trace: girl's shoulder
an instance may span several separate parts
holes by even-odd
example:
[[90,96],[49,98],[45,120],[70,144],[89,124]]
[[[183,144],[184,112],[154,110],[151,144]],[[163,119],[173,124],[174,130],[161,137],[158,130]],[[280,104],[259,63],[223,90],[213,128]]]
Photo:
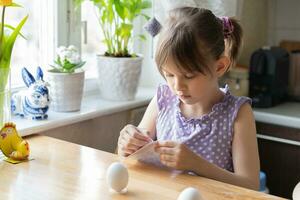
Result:
[[228,107],[228,109],[232,115],[233,119],[235,119],[242,105],[243,106],[245,104],[249,104],[251,107],[252,101],[249,97],[243,96],[235,96],[230,93],[229,88],[226,84],[225,88],[220,89],[225,93],[224,102],[227,109]]
[[160,110],[164,107],[168,105],[170,105],[176,102],[176,97],[171,90],[168,85],[164,84],[160,84],[158,87],[156,97],[157,95],[157,101],[159,110]]

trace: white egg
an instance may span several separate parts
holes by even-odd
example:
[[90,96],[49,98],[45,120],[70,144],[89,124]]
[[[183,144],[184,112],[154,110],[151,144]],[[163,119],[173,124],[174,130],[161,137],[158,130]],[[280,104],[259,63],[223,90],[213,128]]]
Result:
[[192,187],[187,187],[189,188],[184,189],[180,194],[177,199],[178,200],[201,200],[203,199],[200,194],[200,192],[196,189]]
[[295,187],[293,191],[293,200],[300,200],[300,181]]
[[127,168],[121,163],[119,162],[113,162],[108,168],[106,172],[106,180],[109,187],[117,192],[122,192],[122,190],[126,188],[128,184],[128,179],[129,177]]

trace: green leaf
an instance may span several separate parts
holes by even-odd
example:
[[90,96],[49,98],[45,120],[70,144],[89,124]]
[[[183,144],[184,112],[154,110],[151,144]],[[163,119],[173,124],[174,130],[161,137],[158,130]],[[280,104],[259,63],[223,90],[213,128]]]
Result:
[[77,10],[85,0],[73,0],[74,4],[76,8]]
[[17,37],[18,36],[21,29],[25,23],[28,18],[28,14],[27,16],[25,16],[14,30],[10,35],[5,43],[1,44],[4,45],[3,50],[3,54],[1,54],[0,61],[0,67],[9,67],[10,60],[13,47],[15,41]]
[[19,4],[13,2],[11,5],[5,7],[16,7],[23,8],[23,6]]
[[131,32],[133,28],[133,25],[131,24],[122,23],[121,26],[121,30],[120,34],[122,37],[126,37],[131,35]]
[[[54,69],[47,70],[50,72],[59,73],[65,73],[60,70],[56,68],[52,68]],[[52,65],[51,67],[53,67]]]
[[147,9],[152,7],[152,5],[151,1],[144,0],[144,2],[143,0],[140,6],[141,9]]
[[120,1],[121,0],[117,0],[113,1],[115,2],[115,8],[118,15],[122,20],[125,20],[125,16],[124,7]]
[[[5,24],[4,27],[6,27],[12,30],[15,30],[15,27],[11,26],[12,25]],[[28,39],[23,35],[23,34],[19,32],[18,34],[23,38],[26,40]],[[2,24],[0,22],[0,28]]]
[[63,65],[60,58],[59,56],[55,62],[57,64],[61,67],[63,67]]
[[85,61],[81,61],[81,62],[77,64],[74,68],[74,70],[82,67],[86,62]]
[[146,20],[146,21],[150,20],[150,17],[147,15],[142,13],[141,16],[143,16]]
[[[142,11],[151,7],[151,0],[89,0],[93,2],[95,7],[97,7],[97,15],[101,30],[103,33],[105,40],[103,40],[107,48],[106,53],[107,56],[130,56],[128,52],[128,45],[131,44],[131,40],[138,38],[136,36],[132,37],[133,23],[134,19],[140,15],[149,21],[150,17],[142,12]],[[146,37],[141,35],[137,36],[142,40],[146,40]],[[76,1],[82,1],[80,0],[73,0]]]
[[145,35],[140,34],[140,35],[137,36],[141,39],[141,40],[146,41],[146,39]]

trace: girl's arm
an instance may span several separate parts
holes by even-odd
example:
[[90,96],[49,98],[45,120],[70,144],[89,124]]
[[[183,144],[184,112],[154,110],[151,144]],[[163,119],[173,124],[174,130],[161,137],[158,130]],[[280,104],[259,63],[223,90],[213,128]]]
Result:
[[148,132],[149,130],[149,136],[154,140],[156,137],[156,121],[158,113],[157,99],[155,95],[149,104],[141,121],[138,126],[139,128],[146,129]]
[[259,186],[259,160],[256,133],[255,122],[250,104],[245,104],[241,106],[234,124],[234,134],[232,148],[232,154],[234,170],[234,173],[230,172],[215,165],[207,161],[190,150],[183,144],[171,141],[164,141],[159,143],[156,149],[160,153],[160,157],[163,164],[176,169],[192,171],[199,175],[209,178],[228,183],[244,187],[255,190],[258,190]]
[[249,104],[243,104],[239,110],[237,117],[234,124],[234,134],[232,146],[232,154],[234,170],[234,174],[228,171],[220,168],[208,162],[200,161],[204,159],[198,157],[197,161],[198,164],[195,163],[194,168],[195,172],[207,177],[240,186],[255,190],[259,190],[259,174],[260,168],[256,132],[255,121],[251,107]]
[[[156,118],[158,111],[158,109],[156,101],[156,97],[154,97],[149,104],[145,113],[142,120],[139,125],[138,128],[134,126],[129,124],[124,127],[121,131],[119,136],[118,141],[117,153],[122,156],[129,156],[141,147],[150,142],[151,142],[150,136],[152,139],[152,141],[155,137],[155,124]],[[146,129],[148,132],[147,131],[148,137],[144,134],[142,129]]]

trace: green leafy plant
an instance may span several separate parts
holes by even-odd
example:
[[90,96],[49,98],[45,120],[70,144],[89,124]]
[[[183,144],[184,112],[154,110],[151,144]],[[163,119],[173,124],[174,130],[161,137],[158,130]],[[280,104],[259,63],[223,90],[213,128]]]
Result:
[[[142,13],[142,11],[151,7],[151,2],[147,0],[89,0],[92,1],[97,10],[98,18],[99,23],[104,36],[104,42],[107,47],[105,54],[106,56],[121,57],[131,57],[136,55],[129,52],[128,47],[131,41],[134,37],[132,36],[133,24],[134,19],[139,16],[142,16],[148,20],[149,18],[147,15]],[[84,0],[74,0],[76,5],[80,5]],[[138,35],[139,39],[145,40],[145,35]]]
[[20,31],[25,23],[28,17],[28,15],[23,18],[19,24],[15,27],[11,26],[12,25],[5,24],[5,11],[7,7],[21,7],[21,6],[15,3],[14,3],[10,0],[0,0],[1,15],[0,30],[0,73],[1,71],[0,78],[0,126],[2,125],[3,121],[3,115],[4,109],[8,108],[4,108],[5,98],[5,88],[7,87],[9,75],[10,67],[11,56],[14,44],[16,39],[19,34],[20,36],[25,37],[20,34]]
[[54,61],[55,65],[49,65],[54,68],[48,71],[51,71],[49,72],[64,73],[74,73],[76,69],[80,68],[86,63],[85,61],[81,61],[80,56],[78,50],[75,46],[71,45],[69,47],[61,46],[58,48],[57,49],[57,59]]

